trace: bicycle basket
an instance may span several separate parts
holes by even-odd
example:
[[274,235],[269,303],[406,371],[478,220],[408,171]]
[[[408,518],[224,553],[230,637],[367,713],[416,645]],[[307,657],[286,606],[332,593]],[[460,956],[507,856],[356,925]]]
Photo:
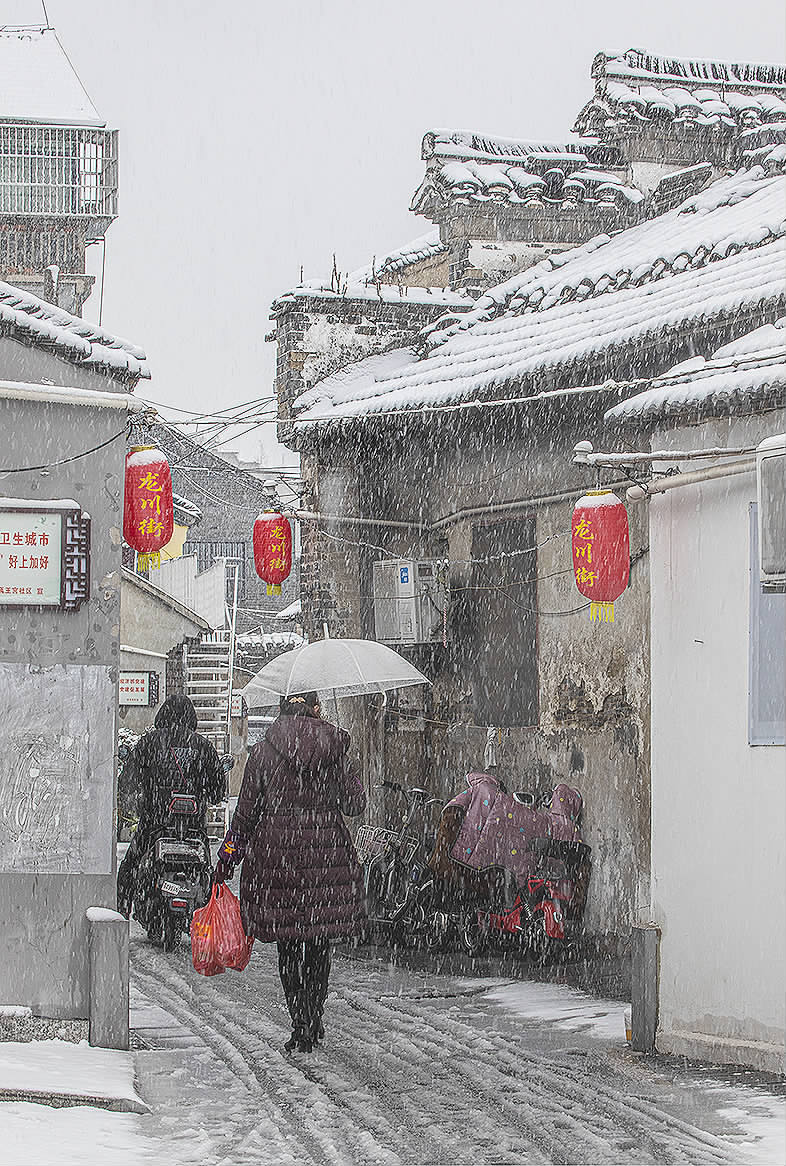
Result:
[[396,839],[398,835],[397,831],[365,824],[358,829],[355,840],[355,846],[360,860],[366,860],[382,852],[389,841]]
[[355,841],[356,850],[361,861],[365,861],[383,852],[389,843],[397,843],[400,856],[405,863],[409,863],[412,859],[418,848],[419,843],[417,838],[405,836],[402,840],[398,831],[369,825],[363,825],[358,829]]

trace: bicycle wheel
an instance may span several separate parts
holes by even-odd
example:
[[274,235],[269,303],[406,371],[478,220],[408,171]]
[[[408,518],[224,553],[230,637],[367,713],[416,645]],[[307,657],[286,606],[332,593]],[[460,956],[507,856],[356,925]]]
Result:
[[464,911],[459,926],[461,943],[464,949],[469,955],[474,957],[480,955],[487,948],[489,937],[489,920],[487,912],[481,912],[476,909]]

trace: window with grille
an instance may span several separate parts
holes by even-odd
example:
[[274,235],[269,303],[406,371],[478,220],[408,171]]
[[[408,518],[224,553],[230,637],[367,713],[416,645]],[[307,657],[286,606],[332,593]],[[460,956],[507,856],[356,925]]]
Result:
[[115,131],[9,124],[0,125],[0,214],[113,217],[117,213],[116,136]]

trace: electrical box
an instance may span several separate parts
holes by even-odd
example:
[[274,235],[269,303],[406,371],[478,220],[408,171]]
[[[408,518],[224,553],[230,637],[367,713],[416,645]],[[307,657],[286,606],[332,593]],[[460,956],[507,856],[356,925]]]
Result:
[[766,592],[786,593],[786,434],[779,434],[765,440],[757,447],[757,487],[761,589]]
[[379,642],[393,644],[409,644],[435,642],[441,639],[448,598],[448,591],[443,564],[438,560],[419,561],[400,559],[377,560],[373,565],[373,581],[375,636]]

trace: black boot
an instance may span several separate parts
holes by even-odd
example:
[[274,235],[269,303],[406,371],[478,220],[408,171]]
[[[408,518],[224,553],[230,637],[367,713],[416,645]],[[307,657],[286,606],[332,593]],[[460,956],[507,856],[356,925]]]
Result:
[[300,1052],[309,1053],[313,1050],[313,1041],[309,1033],[304,1028],[294,1028],[290,1037],[284,1045],[285,1051],[290,1052],[296,1051]]

